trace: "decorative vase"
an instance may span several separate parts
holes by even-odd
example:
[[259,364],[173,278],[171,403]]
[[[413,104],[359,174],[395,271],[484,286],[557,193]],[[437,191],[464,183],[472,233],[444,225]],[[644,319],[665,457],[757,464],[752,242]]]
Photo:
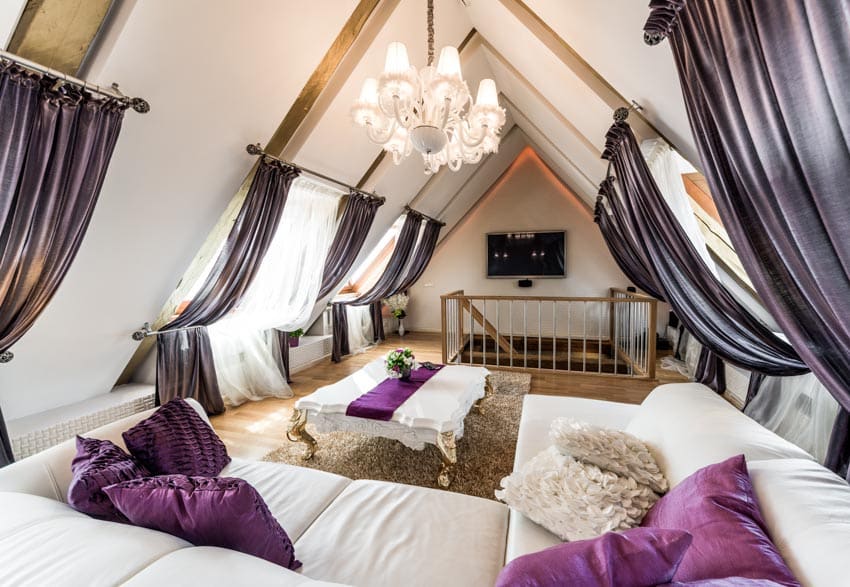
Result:
[[291,348],[298,347],[300,342],[300,337],[289,337],[289,347]]
[[398,333],[400,336],[404,336],[406,331],[405,331],[403,319],[399,319],[399,322]]
[[399,379],[403,381],[410,381],[411,370],[412,369],[408,368],[401,371],[388,370],[387,373],[388,377],[394,379]]

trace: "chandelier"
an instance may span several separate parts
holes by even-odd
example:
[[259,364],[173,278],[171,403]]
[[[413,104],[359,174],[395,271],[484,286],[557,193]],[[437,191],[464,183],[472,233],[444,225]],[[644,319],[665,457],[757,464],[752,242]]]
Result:
[[351,111],[355,124],[365,128],[369,139],[391,154],[397,165],[415,149],[423,155],[426,174],[436,173],[443,164],[456,172],[463,163],[476,164],[486,155],[498,151],[499,133],[505,122],[505,110],[499,105],[495,82],[491,79],[481,79],[474,104],[462,75],[458,50],[450,45],[442,48],[437,66],[433,67],[434,47],[433,0],[427,0],[428,66],[418,71],[410,65],[405,44],[395,41],[389,45],[383,73],[377,78],[367,78]]

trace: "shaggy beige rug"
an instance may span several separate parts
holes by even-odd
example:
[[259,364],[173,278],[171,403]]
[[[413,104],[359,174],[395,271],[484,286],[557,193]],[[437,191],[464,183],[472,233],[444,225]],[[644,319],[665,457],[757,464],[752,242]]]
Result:
[[[508,475],[512,470],[523,396],[530,390],[531,374],[493,370],[491,379],[494,389],[493,395],[484,403],[482,412],[471,411],[465,421],[464,436],[457,445],[458,461],[449,491],[494,499],[494,492],[502,478]],[[437,488],[436,478],[441,462],[437,448],[428,444],[423,451],[413,450],[394,440],[347,432],[319,433],[308,423],[307,430],[317,440],[318,448],[313,458],[307,462],[301,459],[305,449],[304,444],[288,442],[265,456],[263,460],[303,466],[335,473],[354,479],[374,479]]]

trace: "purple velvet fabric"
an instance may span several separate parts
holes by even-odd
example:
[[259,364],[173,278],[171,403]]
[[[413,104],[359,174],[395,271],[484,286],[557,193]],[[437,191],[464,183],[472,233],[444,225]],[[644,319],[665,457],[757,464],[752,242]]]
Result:
[[438,365],[436,369],[419,368],[411,371],[410,380],[404,381],[397,379],[387,378],[370,391],[362,395],[350,403],[346,411],[347,416],[373,419],[387,421],[391,420],[395,411],[443,367]]
[[132,457],[110,441],[76,436],[77,453],[71,464],[73,476],[67,495],[67,500],[70,506],[79,511],[100,519],[111,521],[126,521],[123,515],[117,510],[104,492],[102,488],[121,482],[148,476],[149,472]]
[[686,583],[680,582],[669,583],[659,587],[781,587],[781,585],[773,581],[761,579],[754,579],[738,577],[730,577],[723,579],[712,579],[703,581],[687,582]]
[[212,429],[186,401],[178,398],[171,401],[159,408],[154,414],[123,433],[123,438],[129,451],[154,474],[159,475],[180,474],[184,475],[212,477],[218,475],[231,460],[227,453],[225,446]]
[[643,519],[642,526],[653,528],[679,529],[692,533],[693,541],[673,578],[677,581],[685,582],[734,577],[769,580],[785,586],[800,586],[768,537],[748,472],[744,455],[739,455],[701,469],[683,481],[658,501]]
[[595,539],[564,543],[541,551],[520,557],[510,562],[501,572],[496,583],[496,587],[561,587],[567,585],[571,587],[649,587],[670,581],[691,542],[691,536],[685,531],[642,528],[635,528],[621,533],[610,532]]
[[189,477],[182,475],[169,475],[128,481],[109,486],[104,490],[117,508],[132,524],[165,532],[183,539],[197,546],[217,546],[249,554],[293,570],[302,566],[295,558],[293,545],[287,534],[274,517],[258,492],[245,480],[234,478]]

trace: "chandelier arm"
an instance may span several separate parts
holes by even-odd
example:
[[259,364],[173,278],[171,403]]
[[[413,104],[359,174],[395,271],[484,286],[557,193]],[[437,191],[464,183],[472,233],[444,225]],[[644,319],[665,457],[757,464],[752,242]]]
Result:
[[467,141],[467,136],[468,136],[463,124],[459,124],[460,132],[460,138],[464,146],[468,148],[474,148],[480,146],[483,142],[487,136],[489,127],[486,124],[482,126],[482,133],[480,138],[475,139],[471,142]]
[[451,100],[448,96],[444,100],[445,103],[443,119],[440,128],[441,130],[445,131],[450,117],[451,111]]
[[366,125],[368,138],[373,142],[379,145],[383,145],[391,139],[397,127],[397,122],[393,119],[387,131],[385,136],[382,136],[371,123]]
[[394,95],[393,98],[393,108],[395,120],[399,125],[405,128],[409,128],[409,124],[411,116],[404,117],[403,118],[399,107],[400,99],[398,96]]

